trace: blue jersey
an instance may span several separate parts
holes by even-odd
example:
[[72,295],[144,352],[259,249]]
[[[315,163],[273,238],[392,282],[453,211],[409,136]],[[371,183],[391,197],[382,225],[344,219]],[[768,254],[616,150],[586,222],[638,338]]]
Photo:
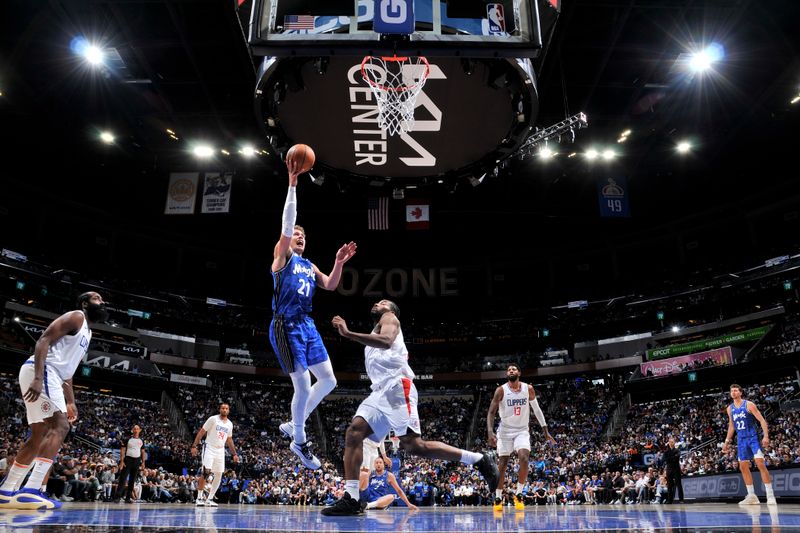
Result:
[[367,490],[368,494],[367,499],[369,501],[374,501],[387,494],[389,486],[388,479],[389,472],[385,470],[381,476],[372,473],[369,478],[369,484]]
[[310,313],[312,309],[312,300],[316,286],[314,268],[310,261],[293,253],[283,268],[277,272],[272,272],[274,284],[274,291],[272,309],[274,314],[291,317]]
[[737,435],[737,439],[740,440],[744,438],[757,438],[756,423],[756,419],[747,409],[748,404],[746,400],[743,400],[741,406],[737,408],[734,402],[731,405],[731,415]]

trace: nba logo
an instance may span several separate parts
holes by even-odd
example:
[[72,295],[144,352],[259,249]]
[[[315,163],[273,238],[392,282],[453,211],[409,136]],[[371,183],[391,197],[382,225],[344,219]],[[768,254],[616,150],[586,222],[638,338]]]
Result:
[[487,6],[488,31],[489,35],[496,35],[505,33],[505,29],[504,8],[502,3],[489,3]]

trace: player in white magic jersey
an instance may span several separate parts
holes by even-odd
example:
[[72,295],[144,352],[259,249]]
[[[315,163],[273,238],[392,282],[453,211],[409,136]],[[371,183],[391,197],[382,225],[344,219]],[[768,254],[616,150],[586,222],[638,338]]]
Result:
[[[19,450],[5,480],[0,488],[0,508],[33,509],[55,509],[61,506],[60,502],[49,499],[41,489],[46,475],[51,468],[53,460],[70,428],[70,423],[76,421],[78,414],[72,387],[72,376],[87,352],[92,335],[89,325],[106,320],[107,314],[102,296],[95,292],[88,292],[79,296],[77,302],[78,310],[68,312],[55,319],[44,331],[36,343],[34,353],[20,368],[19,382],[27,413],[27,419],[32,434]],[[20,488],[22,482],[30,470],[30,475],[24,487]]]
[[[495,510],[502,510],[502,494],[507,463],[512,452],[517,452],[519,463],[518,479],[515,494],[515,509],[520,510],[524,509],[524,503],[522,499],[522,492],[527,479],[531,446],[530,439],[530,412],[533,411],[548,441],[555,445],[555,439],[550,435],[533,387],[520,381],[521,372],[517,365],[512,364],[507,367],[507,383],[497,387],[488,411],[487,426],[489,444],[497,447],[498,457],[498,467],[501,474],[495,492]],[[499,412],[501,420],[496,436],[494,432],[495,414]]]
[[350,331],[344,319],[339,316],[333,318],[332,323],[342,337],[365,345],[365,367],[371,382],[372,394],[362,402],[346,432],[344,459],[346,494],[332,506],[321,511],[325,515],[353,515],[362,513],[367,502],[359,502],[359,469],[362,462],[363,442],[367,437],[376,442],[383,441],[391,429],[400,440],[400,445],[406,452],[423,457],[474,464],[490,485],[496,485],[498,474],[493,454],[483,454],[460,449],[438,441],[426,441],[421,438],[420,422],[417,407],[417,392],[413,382],[415,376],[408,363],[408,353],[400,326],[398,307],[393,301],[382,300],[373,306],[371,312],[375,325],[371,333],[358,333]]
[[[224,448],[226,444],[231,452],[235,463],[240,462],[232,439],[233,425],[228,418],[230,407],[228,403],[222,403],[219,407],[219,414],[209,417],[202,427],[198,430],[191,449],[192,456],[197,456],[200,440],[205,436],[205,443],[203,447],[202,460],[203,472],[198,483],[198,497],[195,505],[215,507],[217,506],[213,499],[221,482],[225,468],[224,457]],[[210,473],[214,474],[211,489],[207,497],[204,497],[204,492],[206,477]]]

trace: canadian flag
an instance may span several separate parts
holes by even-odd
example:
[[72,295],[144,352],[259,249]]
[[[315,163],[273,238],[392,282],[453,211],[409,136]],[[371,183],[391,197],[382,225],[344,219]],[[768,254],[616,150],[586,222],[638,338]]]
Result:
[[424,229],[429,229],[430,223],[430,206],[428,200],[419,200],[407,199],[406,206],[406,215],[407,229],[411,230]]

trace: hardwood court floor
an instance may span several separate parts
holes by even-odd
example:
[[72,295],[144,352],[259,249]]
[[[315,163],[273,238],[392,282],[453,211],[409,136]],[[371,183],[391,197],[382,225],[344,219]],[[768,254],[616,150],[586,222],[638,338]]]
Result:
[[785,504],[770,509],[765,504],[744,508],[734,504],[693,504],[662,506],[658,505],[536,506],[518,512],[509,507],[502,513],[493,512],[489,507],[424,508],[414,513],[400,507],[382,511],[367,511],[364,515],[353,517],[327,517],[320,515],[320,507],[298,507],[251,505],[221,505],[217,508],[207,508],[186,504],[167,504],[65,503],[61,509],[53,511],[3,511],[0,515],[0,531],[24,530],[44,533],[58,531],[102,532],[111,531],[123,533],[165,531],[300,531],[327,532],[352,531],[360,532],[401,531],[427,532],[574,531],[739,531],[772,532],[795,530],[800,531],[800,504]]

